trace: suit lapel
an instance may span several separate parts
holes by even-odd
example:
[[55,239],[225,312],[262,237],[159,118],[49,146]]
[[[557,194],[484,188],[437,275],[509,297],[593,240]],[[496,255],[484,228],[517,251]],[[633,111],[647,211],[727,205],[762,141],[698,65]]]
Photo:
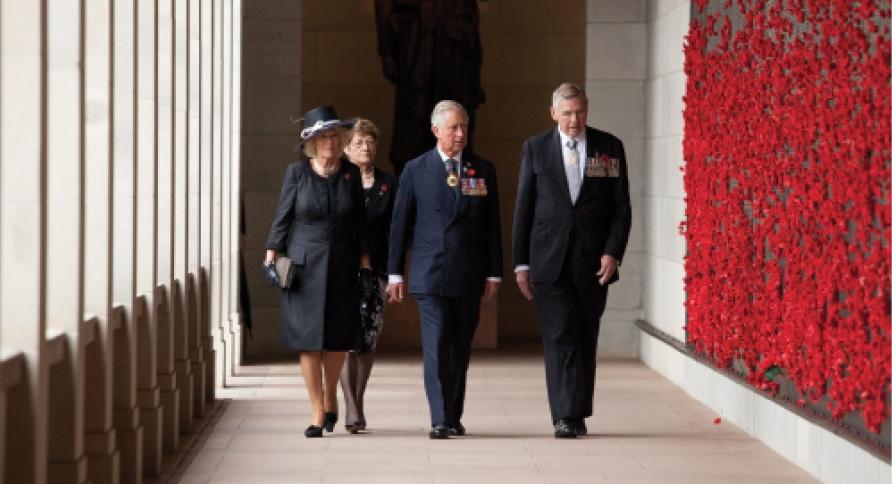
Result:
[[451,187],[447,186],[446,179],[447,176],[445,166],[438,153],[436,148],[429,152],[424,165],[427,173],[426,179],[430,193],[436,196],[441,213],[444,227],[453,217],[455,212],[455,197]]
[[552,173],[552,175],[560,186],[561,191],[565,196],[566,201],[572,205],[572,201],[570,194],[569,186],[563,160],[561,144],[561,139],[556,127],[552,132],[551,140],[547,144],[545,156],[545,160],[548,160],[547,164]]
[[[466,151],[462,155],[462,164],[459,170],[460,177],[459,182],[460,184],[462,179],[469,178],[469,172],[474,173],[477,178],[477,167],[473,160],[472,156]],[[459,194],[456,200],[455,217],[456,219],[466,211],[470,203],[470,197],[463,195],[459,190]]]
[[[594,131],[586,127],[586,152],[585,159],[580,161],[583,163],[589,158],[594,156],[598,151],[596,144],[596,137]],[[581,198],[590,190],[593,183],[592,178],[583,174],[582,183],[580,190],[579,196],[577,199],[577,204]]]

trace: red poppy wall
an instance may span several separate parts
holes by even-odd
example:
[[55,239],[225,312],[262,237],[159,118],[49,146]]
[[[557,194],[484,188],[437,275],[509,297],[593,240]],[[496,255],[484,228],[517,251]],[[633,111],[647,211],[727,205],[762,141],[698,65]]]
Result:
[[822,401],[835,418],[854,412],[861,415],[866,427],[876,433],[888,417],[887,396],[890,389],[890,189],[890,14],[888,2],[827,0],[717,1],[698,0],[687,40],[685,66],[687,84],[685,100],[684,171],[687,211],[681,230],[687,241],[686,274],[687,337],[698,351],[713,358],[717,366],[743,365],[751,383],[762,390],[777,391],[776,374],[784,374],[801,392],[800,404]]

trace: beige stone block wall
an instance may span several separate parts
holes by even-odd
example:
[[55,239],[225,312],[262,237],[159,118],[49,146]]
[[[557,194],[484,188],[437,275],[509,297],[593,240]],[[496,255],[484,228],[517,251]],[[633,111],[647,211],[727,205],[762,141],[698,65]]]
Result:
[[[562,81],[573,81],[585,86],[590,98],[589,124],[621,136],[626,146],[635,219],[622,283],[614,286],[603,325],[602,356],[635,356],[634,320],[641,314],[642,264],[638,261],[643,247],[643,205],[640,200],[644,184],[645,96],[647,75],[647,1],[562,0],[545,2],[518,0],[488,0],[479,2],[484,60],[481,73],[487,101],[477,110],[476,152],[495,163],[499,178],[504,254],[505,280],[495,307],[486,308],[485,314],[497,314],[495,328],[484,326],[481,331],[504,341],[538,339],[538,323],[535,306],[521,297],[512,280],[510,241],[520,152],[523,140],[554,126],[548,112],[551,91]],[[372,0],[307,0],[294,3],[270,0],[246,7],[244,73],[243,190],[249,228],[244,240],[255,323],[255,340],[246,342],[246,355],[281,353],[277,345],[279,327],[275,299],[253,268],[261,253],[284,167],[297,156],[290,151],[297,142],[297,131],[287,117],[298,118],[306,109],[332,103],[342,117],[361,116],[373,119],[382,131],[377,164],[388,170],[394,90],[381,74]],[[387,308],[382,349],[418,346],[417,312],[412,302]]]
[[[583,0],[562,0],[554,2],[535,2],[516,0],[488,0],[480,3],[483,52],[482,80],[487,100],[477,111],[478,123],[475,139],[475,150],[496,165],[499,181],[503,238],[505,279],[497,304],[486,307],[478,338],[491,345],[497,332],[499,340],[536,338],[539,333],[533,305],[522,299],[514,284],[510,264],[510,238],[520,150],[524,139],[550,127],[551,123],[547,110],[552,89],[563,80],[582,82],[584,78],[585,6]],[[340,0],[332,2],[304,1],[302,85],[302,104],[304,109],[323,104],[334,104],[342,116],[361,116],[370,118],[381,128],[383,141],[379,146],[378,165],[390,170],[388,155],[390,144],[394,90],[382,75],[374,20],[373,0]],[[416,307],[409,303],[386,308],[386,328],[380,344],[382,349],[417,347],[419,339]]]
[[266,239],[280,190],[285,167],[300,157],[295,150],[299,132],[298,125],[291,121],[301,117],[301,60],[305,59],[301,33],[302,29],[303,2],[291,0],[254,0],[243,3],[241,95],[243,100],[241,123],[241,201],[244,214],[245,231],[240,240],[245,265],[253,325],[252,338],[244,338],[242,349],[245,358],[266,357],[285,354],[279,342],[278,293],[265,282],[258,268],[264,256]]

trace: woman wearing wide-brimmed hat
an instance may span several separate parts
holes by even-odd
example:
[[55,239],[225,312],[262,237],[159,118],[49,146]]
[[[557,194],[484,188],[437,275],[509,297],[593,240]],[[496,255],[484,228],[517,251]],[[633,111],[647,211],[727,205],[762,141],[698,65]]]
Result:
[[355,350],[360,326],[357,277],[361,252],[361,229],[364,219],[364,198],[360,172],[355,165],[340,160],[351,120],[339,120],[332,106],[322,106],[309,111],[304,115],[305,127],[301,132],[306,159],[289,165],[286,170],[280,197],[268,239],[264,270],[271,283],[279,285],[274,263],[279,254],[291,258],[295,275],[289,288],[281,291],[281,319],[282,341],[287,348],[300,351],[300,366],[312,406],[312,422],[305,432],[306,437],[321,437],[323,428],[331,433],[337,420],[337,385],[346,351]]

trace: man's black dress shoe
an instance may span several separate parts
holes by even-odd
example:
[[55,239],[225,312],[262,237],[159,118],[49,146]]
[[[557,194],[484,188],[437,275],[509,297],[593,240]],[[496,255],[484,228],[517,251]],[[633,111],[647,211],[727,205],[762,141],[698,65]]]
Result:
[[575,421],[574,419],[560,419],[555,422],[554,427],[554,434],[555,438],[576,438],[577,436]]
[[323,436],[323,431],[322,427],[317,426],[313,425],[309,425],[305,430],[304,434],[306,438],[317,438]]
[[326,412],[324,416],[324,422],[323,426],[327,432],[333,432],[334,427],[338,420],[338,414],[331,412]]
[[588,434],[587,429],[584,418],[577,418],[575,428],[576,434],[579,436],[585,436]]
[[449,436],[449,427],[444,423],[436,423],[438,424],[433,424],[429,433],[429,439],[447,439]]
[[455,424],[448,424],[448,429],[449,435],[454,436],[462,436],[466,435],[466,428],[460,423]]

